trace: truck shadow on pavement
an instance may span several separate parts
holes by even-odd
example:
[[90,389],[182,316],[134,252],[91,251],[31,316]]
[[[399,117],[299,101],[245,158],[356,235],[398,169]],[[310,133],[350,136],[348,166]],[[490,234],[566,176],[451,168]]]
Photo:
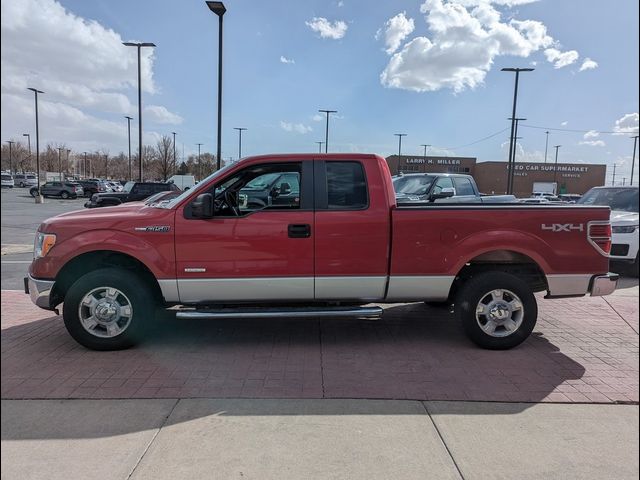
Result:
[[[322,398],[491,401],[505,402],[578,401],[560,393],[574,390],[570,383],[581,383],[586,367],[565,354],[545,336],[545,321],[540,322],[531,338],[517,348],[507,351],[482,350],[469,342],[447,309],[433,309],[420,303],[387,307],[383,321],[319,320],[179,320],[165,316],[159,320],[145,342],[132,349],[116,352],[94,352],[77,345],[68,335],[60,317],[52,317],[6,328],[2,334],[2,399],[91,398],[96,399],[163,398]],[[515,404],[515,411],[527,408],[526,404]]]

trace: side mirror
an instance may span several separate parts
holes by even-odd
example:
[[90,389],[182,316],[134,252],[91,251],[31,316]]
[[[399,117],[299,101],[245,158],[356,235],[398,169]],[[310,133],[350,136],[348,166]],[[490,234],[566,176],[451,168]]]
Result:
[[191,203],[191,213],[194,218],[213,218],[214,214],[214,206],[213,195],[210,193],[205,193],[197,196],[195,200]]
[[442,188],[442,190],[438,193],[431,194],[431,199],[433,200],[453,197],[456,193],[455,189],[450,187],[445,187],[447,188]]
[[291,193],[291,187],[289,183],[283,182],[280,186],[280,195],[287,195]]
[[270,190],[269,195],[273,198],[277,198],[280,194],[280,189],[279,189],[275,186],[273,186]]

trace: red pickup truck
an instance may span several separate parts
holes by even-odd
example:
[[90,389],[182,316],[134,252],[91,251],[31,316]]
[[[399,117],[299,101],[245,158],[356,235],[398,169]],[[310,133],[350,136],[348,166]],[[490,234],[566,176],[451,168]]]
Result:
[[[152,324],[156,307],[178,306],[176,316],[182,318],[292,317],[345,317],[378,319],[383,313],[377,303],[451,301],[470,340],[487,349],[512,348],[529,337],[538,316],[535,292],[547,292],[546,298],[609,294],[616,288],[617,276],[608,272],[611,231],[608,207],[420,203],[397,205],[387,162],[380,156],[363,154],[287,154],[250,157],[222,169],[174,199],[150,204],[132,204],[66,213],[44,221],[37,231],[34,256],[24,287],[36,305],[51,310],[63,303],[64,322],[71,336],[88,348],[106,350],[124,348],[135,344]],[[257,190],[269,184],[266,200],[259,205],[241,200],[242,191]]]

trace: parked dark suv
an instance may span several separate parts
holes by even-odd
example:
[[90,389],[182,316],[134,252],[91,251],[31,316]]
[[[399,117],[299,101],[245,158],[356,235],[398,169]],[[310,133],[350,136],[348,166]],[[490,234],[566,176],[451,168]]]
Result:
[[91,200],[83,205],[87,208],[95,208],[100,207],[113,206],[128,202],[141,201],[159,192],[168,191],[173,191],[180,192],[180,189],[172,183],[146,182],[127,182],[124,187],[124,190],[120,192],[111,192],[99,193],[92,195]]
[[83,188],[85,198],[86,197],[91,197],[93,194],[107,192],[108,190],[104,182],[100,180],[79,180],[78,182]]
[[[83,195],[84,193],[81,185],[75,182],[65,182],[54,181],[50,182],[47,182],[41,186],[41,194],[45,197],[58,196],[64,199],[71,198],[76,198]],[[38,191],[37,187],[31,187],[30,192],[31,196],[35,197],[38,195]]]

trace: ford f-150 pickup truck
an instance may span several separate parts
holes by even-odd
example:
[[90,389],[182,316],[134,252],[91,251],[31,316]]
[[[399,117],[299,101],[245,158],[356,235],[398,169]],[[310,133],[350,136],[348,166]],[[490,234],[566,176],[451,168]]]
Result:
[[[397,206],[387,162],[380,156],[365,154],[285,154],[250,157],[225,167],[174,199],[148,204],[125,205],[65,213],[44,221],[36,233],[34,257],[24,286],[37,306],[52,310],[62,303],[64,322],[71,336],[87,348],[107,350],[124,348],[135,344],[153,323],[156,307],[176,307],[178,318],[297,317],[344,317],[378,319],[382,314],[380,303],[450,300],[468,336],[478,345],[492,349],[507,349],[522,343],[533,330],[537,317],[536,292],[546,292],[546,298],[610,294],[616,287],[617,275],[608,273],[611,232],[608,207],[546,206],[515,204],[430,204]],[[300,190],[296,201],[259,206],[239,202],[240,191],[249,183],[274,174],[295,176]]]

